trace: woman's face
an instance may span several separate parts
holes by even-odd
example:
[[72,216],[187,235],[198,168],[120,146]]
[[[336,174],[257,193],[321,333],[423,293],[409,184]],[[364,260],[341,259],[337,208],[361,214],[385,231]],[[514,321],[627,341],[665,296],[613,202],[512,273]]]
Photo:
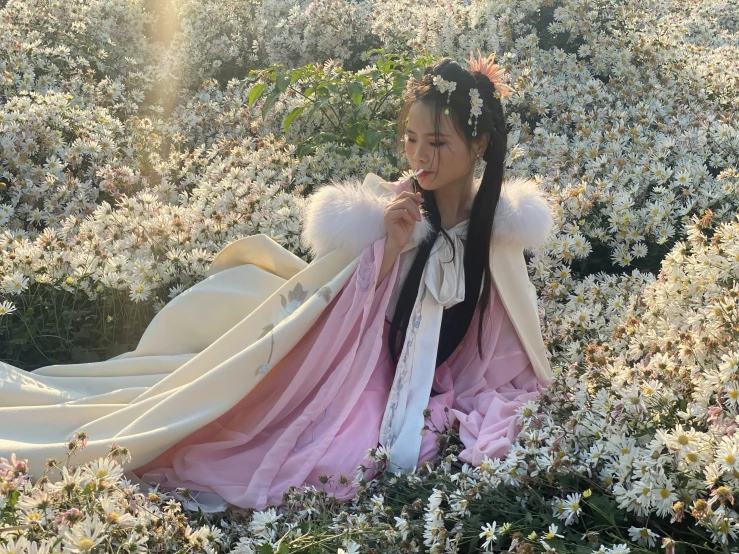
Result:
[[404,137],[406,157],[413,170],[426,169],[429,173],[425,172],[417,178],[420,186],[426,190],[436,190],[448,185],[463,186],[471,180],[474,170],[475,150],[471,151],[459,135],[453,125],[450,117],[442,112],[440,120],[440,136],[434,136],[434,117],[433,108],[422,102],[415,102],[409,110],[407,128]]

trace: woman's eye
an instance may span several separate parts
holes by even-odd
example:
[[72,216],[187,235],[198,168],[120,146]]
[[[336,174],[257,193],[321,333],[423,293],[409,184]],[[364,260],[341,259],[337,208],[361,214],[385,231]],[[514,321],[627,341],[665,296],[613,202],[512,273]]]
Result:
[[[444,145],[446,143],[431,143],[432,146],[436,147],[440,147]],[[416,141],[407,137],[406,142],[413,143]]]

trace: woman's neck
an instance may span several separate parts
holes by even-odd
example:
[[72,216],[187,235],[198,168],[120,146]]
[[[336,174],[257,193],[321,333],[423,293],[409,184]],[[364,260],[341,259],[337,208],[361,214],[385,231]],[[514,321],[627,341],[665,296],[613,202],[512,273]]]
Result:
[[470,178],[472,179],[460,188],[458,193],[456,190],[438,190],[434,191],[441,219],[441,226],[444,230],[448,230],[465,220],[469,219],[473,202],[479,185],[479,179]]

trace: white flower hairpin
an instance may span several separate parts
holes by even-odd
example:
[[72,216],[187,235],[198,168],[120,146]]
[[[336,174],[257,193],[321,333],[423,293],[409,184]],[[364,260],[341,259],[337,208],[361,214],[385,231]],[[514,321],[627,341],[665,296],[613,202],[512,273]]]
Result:
[[[453,81],[448,81],[437,75],[433,79],[433,83],[436,87],[442,94],[447,92],[447,104],[451,103],[450,102],[450,98],[451,94],[456,88],[457,83]],[[449,109],[447,107],[444,114],[449,115]]]
[[470,119],[468,120],[468,124],[472,125],[472,117],[475,117],[474,129],[472,135],[473,136],[477,136],[477,123],[479,116],[482,112],[481,108],[483,103],[482,99],[480,97],[479,92],[477,88],[471,88],[469,93],[470,97],[471,106],[470,115]]
[[[476,60],[472,52],[467,62],[471,73],[480,73],[488,77],[493,86],[493,96],[499,100],[504,97],[510,96],[515,91],[503,82],[505,75],[505,70],[495,63],[495,52],[484,58],[478,47]],[[480,96],[478,88],[471,88],[469,92],[470,100],[470,117],[467,124],[472,125],[475,118],[472,136],[477,136],[477,123],[482,111],[483,102]],[[446,80],[436,74],[433,78],[433,83],[442,94],[447,94],[447,104],[450,103],[451,94],[456,88],[457,82]],[[449,108],[445,108],[444,114],[449,115]]]

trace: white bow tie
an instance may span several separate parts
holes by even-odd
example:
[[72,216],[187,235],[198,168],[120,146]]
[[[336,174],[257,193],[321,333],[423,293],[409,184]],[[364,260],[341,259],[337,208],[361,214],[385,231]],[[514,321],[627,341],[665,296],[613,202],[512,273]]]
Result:
[[431,251],[425,270],[424,280],[429,292],[443,308],[448,308],[464,300],[465,294],[464,257],[464,245],[462,240],[467,238],[467,229],[469,220],[465,220],[447,231],[454,245],[454,252],[448,239],[440,233]]
[[433,246],[424,269],[417,297],[414,305],[380,429],[380,442],[388,451],[389,470],[411,472],[416,467],[422,440],[421,431],[424,425],[423,412],[427,406],[434,377],[443,310],[463,301],[465,297],[464,246],[462,240],[466,238],[469,220],[465,220],[446,231],[452,240],[454,251],[448,239],[440,232]]

